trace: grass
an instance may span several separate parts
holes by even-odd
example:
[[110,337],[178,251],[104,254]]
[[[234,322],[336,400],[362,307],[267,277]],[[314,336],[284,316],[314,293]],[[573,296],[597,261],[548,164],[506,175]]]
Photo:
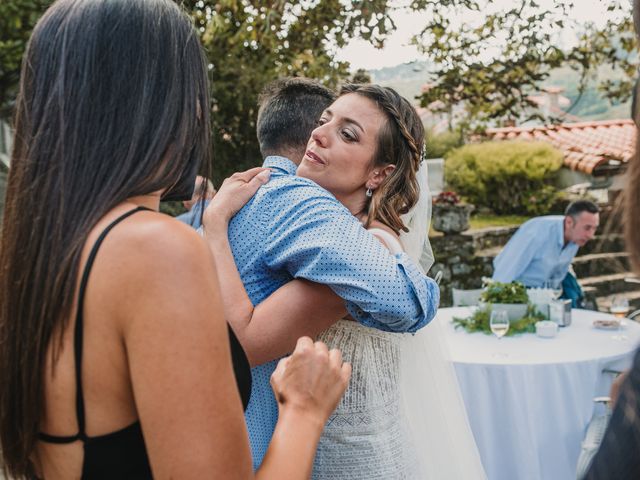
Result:
[[518,226],[523,223],[531,217],[526,216],[512,215],[495,215],[482,214],[478,215],[472,215],[470,219],[470,229],[479,229],[491,227]]

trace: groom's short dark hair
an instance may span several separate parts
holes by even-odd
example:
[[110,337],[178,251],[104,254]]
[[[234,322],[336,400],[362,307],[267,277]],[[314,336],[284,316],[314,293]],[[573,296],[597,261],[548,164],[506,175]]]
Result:
[[[284,151],[298,151],[302,157],[311,133],[316,126],[321,114],[335,100],[335,93],[317,82],[309,79],[298,77],[290,77],[277,80],[267,85],[260,94],[258,101],[259,107],[257,123],[257,135],[262,156],[277,155]],[[293,158],[293,162],[299,162],[302,158]]]

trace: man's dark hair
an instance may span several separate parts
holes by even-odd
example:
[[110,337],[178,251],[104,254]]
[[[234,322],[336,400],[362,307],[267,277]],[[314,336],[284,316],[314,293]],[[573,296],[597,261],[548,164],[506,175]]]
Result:
[[[309,79],[296,77],[279,79],[267,85],[261,93],[258,100],[259,108],[257,123],[257,135],[262,156],[274,155],[287,150],[304,150],[312,132],[323,111],[332,103],[335,98],[334,92],[316,82]],[[291,160],[299,161],[299,158]]]
[[599,213],[600,211],[599,207],[594,203],[588,200],[578,200],[573,202],[568,205],[565,211],[565,216],[570,216],[575,219],[583,212],[586,212],[594,214]]

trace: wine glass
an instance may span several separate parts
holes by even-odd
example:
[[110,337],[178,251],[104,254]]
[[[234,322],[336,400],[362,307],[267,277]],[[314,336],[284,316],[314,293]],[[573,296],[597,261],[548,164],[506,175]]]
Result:
[[505,310],[492,310],[490,316],[490,328],[493,334],[500,340],[508,331],[509,327],[509,321],[507,313]]
[[[611,300],[610,312],[618,321],[618,333],[620,333],[623,325],[623,320],[629,312],[630,308],[628,299],[621,295],[614,295]],[[623,335],[618,335],[613,338],[615,339],[624,340],[628,337]]]
[[562,283],[556,280],[550,280],[544,283],[545,290],[546,289],[550,290],[553,298],[555,300],[559,299],[563,292]]
[[620,295],[616,295],[612,297],[610,309],[611,314],[615,316],[616,318],[621,319],[625,318],[629,312],[630,308],[629,304],[628,299]]

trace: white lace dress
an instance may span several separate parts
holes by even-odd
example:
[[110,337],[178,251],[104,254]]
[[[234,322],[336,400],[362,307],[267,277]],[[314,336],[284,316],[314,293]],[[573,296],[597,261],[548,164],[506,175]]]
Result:
[[319,444],[314,465],[313,479],[413,479],[417,477],[415,453],[412,448],[399,392],[400,334],[391,334],[362,326],[354,321],[342,320],[319,336],[329,347],[341,349],[344,359],[352,363],[352,375],[348,389],[326,426]]
[[[348,320],[341,320],[318,337],[331,348],[340,348],[344,359],[352,363],[352,376],[346,392],[327,424],[319,443],[312,476],[314,480],[379,480],[423,479],[446,480],[481,480],[486,479],[468,423],[453,369],[433,336],[438,332],[430,325],[417,335],[382,332]],[[396,239],[385,231],[371,231],[382,238],[392,252],[401,251],[402,247]]]

